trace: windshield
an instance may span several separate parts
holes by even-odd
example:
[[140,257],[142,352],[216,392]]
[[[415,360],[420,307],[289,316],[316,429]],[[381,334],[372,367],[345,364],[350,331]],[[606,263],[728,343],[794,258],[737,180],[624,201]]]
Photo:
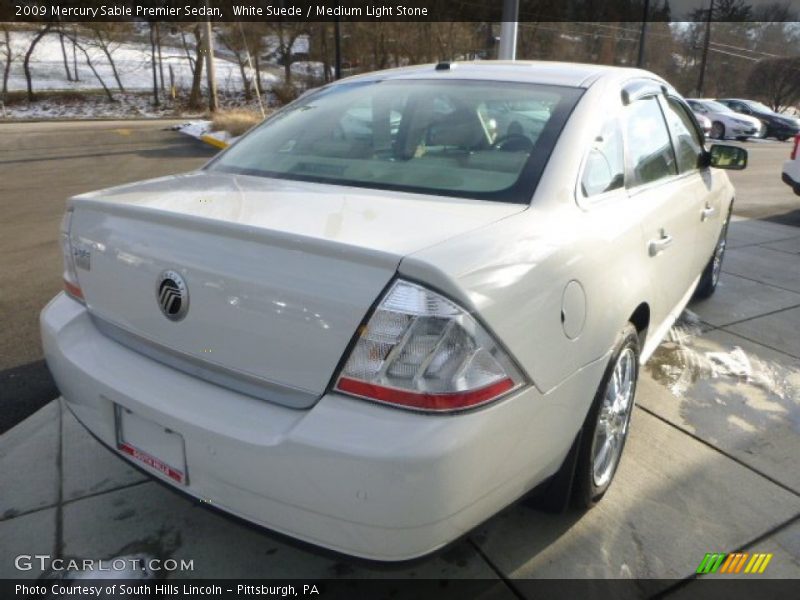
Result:
[[706,107],[706,109],[712,112],[725,113],[734,113],[728,106],[715,101],[703,101],[697,103]]
[[277,178],[493,200],[528,203],[559,134],[583,90],[573,88],[490,81],[392,80],[337,84],[305,97],[281,110],[213,161],[207,169]]
[[774,111],[765,105],[759,102],[750,100],[744,103],[749,106],[752,110],[759,112],[774,113]]

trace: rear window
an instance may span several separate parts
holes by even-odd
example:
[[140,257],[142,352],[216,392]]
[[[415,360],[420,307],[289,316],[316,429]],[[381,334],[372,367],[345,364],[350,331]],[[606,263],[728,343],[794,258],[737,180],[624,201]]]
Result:
[[208,168],[212,170],[295,180],[512,202],[528,203],[560,132],[583,90],[576,88],[484,81],[391,80],[342,84],[323,89],[281,110],[213,161]]

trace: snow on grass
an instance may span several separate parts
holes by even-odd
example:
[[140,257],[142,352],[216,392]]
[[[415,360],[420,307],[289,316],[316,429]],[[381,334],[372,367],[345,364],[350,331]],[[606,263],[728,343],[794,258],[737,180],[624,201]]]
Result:
[[133,118],[159,118],[175,116],[176,110],[170,103],[164,103],[159,107],[152,106],[152,95],[128,92],[114,94],[118,102],[110,103],[104,94],[89,93],[82,95],[42,95],[35,103],[18,102],[7,105],[0,112],[0,119],[18,120],[23,119],[37,120],[42,119]]
[[[71,81],[67,79],[59,36],[53,32],[44,36],[37,45],[31,58],[31,68],[34,90],[93,90],[102,87],[88,66],[81,50],[77,50],[79,81]],[[153,80],[149,42],[143,38],[141,42],[129,42],[113,45],[112,55],[123,85],[129,91],[140,91],[153,89]],[[191,65],[183,48],[162,44],[162,55],[165,85],[169,86],[169,67],[172,66],[175,84],[180,90],[191,87],[192,77]],[[23,69],[22,58],[35,32],[27,31],[12,31],[11,36],[12,51],[17,58],[12,65],[9,80],[9,91],[26,90],[26,81]],[[238,65],[232,61],[217,57],[216,70],[218,87],[221,91],[236,92],[242,90],[242,79]],[[100,48],[92,46],[92,40],[86,37],[78,37],[79,43],[87,50],[96,69],[106,85],[113,90],[117,87],[111,66]],[[279,81],[278,77],[270,73],[262,72],[262,80],[266,86]],[[72,43],[65,39],[70,69],[72,69]]]
[[[57,118],[64,119],[84,119],[107,118],[121,119],[130,118],[173,118],[200,117],[206,110],[190,110],[185,106],[186,94],[174,101],[162,98],[161,106],[154,107],[152,93],[138,92],[114,93],[115,102],[109,102],[104,93],[95,91],[61,92],[40,92],[35,103],[28,103],[24,98],[24,94],[17,92],[14,99],[4,106],[0,104],[0,120],[17,120],[24,119],[33,120]],[[221,93],[219,97],[219,105],[223,110],[244,107],[252,111],[258,111],[259,107],[255,99],[246,104],[241,94],[231,94]],[[269,103],[275,100],[269,93],[264,100]]]
[[182,133],[198,139],[210,132],[211,128],[212,122],[207,120],[200,120],[196,121],[191,121],[173,128]]

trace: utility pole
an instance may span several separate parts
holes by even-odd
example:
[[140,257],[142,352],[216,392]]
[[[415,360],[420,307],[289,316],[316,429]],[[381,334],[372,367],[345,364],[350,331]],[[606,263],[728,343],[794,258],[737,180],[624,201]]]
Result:
[[503,0],[503,8],[500,41],[498,52],[498,60],[516,60],[516,54],[518,27],[519,5],[519,0]]
[[334,62],[335,80],[341,79],[341,40],[340,17],[336,15],[334,23],[334,42],[335,58]]
[[208,96],[208,105],[209,111],[213,112],[217,110],[218,105],[217,96],[217,91],[215,73],[214,48],[212,28],[210,19],[205,22],[204,35],[204,41],[206,60],[207,74]]
[[707,59],[710,41],[712,20],[714,5],[714,0],[710,0],[706,22],[705,35],[699,75],[697,85],[697,96],[702,97],[703,95],[705,73],[707,64]]
[[649,0],[644,0],[643,16],[639,43],[637,63],[637,67],[641,68],[644,64],[645,54],[646,34],[647,30],[649,11]]

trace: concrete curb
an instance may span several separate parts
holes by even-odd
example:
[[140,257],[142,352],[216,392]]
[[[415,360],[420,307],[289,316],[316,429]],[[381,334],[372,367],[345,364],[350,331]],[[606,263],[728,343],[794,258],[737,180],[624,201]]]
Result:
[[223,149],[227,148],[229,144],[222,140],[216,138],[208,134],[204,134],[198,138],[205,143],[210,145],[219,149]]

